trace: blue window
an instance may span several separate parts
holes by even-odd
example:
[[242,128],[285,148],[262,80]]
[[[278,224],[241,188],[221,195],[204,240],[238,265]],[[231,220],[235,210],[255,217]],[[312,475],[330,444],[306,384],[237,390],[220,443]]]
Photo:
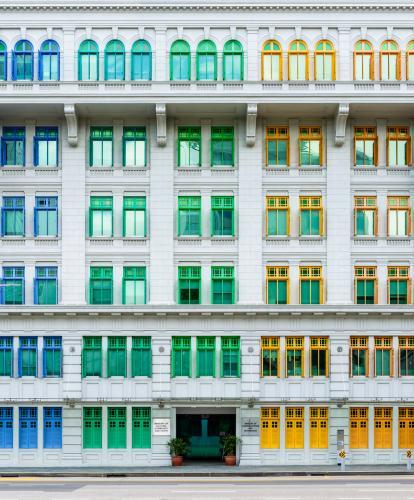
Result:
[[25,166],[25,127],[3,127],[3,135],[1,141],[1,162],[3,166]]
[[5,81],[3,80],[7,80],[7,48],[6,44],[2,41],[0,41],[0,80]]
[[62,408],[58,407],[45,407],[43,415],[44,415],[44,425],[43,448],[62,448]]
[[0,407],[0,449],[9,448],[13,448],[13,408],[5,407]]
[[54,237],[58,236],[58,197],[36,197],[35,201],[34,218],[34,236],[50,236]]
[[0,377],[12,377],[13,373],[13,337],[0,337]]
[[22,40],[16,43],[12,56],[12,76],[13,80],[33,80],[33,47],[31,43],[26,40]]
[[37,448],[37,436],[38,418],[37,420],[38,413],[36,407],[19,407],[19,449],[33,449]]
[[25,201],[24,197],[3,197],[2,218],[2,236],[25,236]]
[[57,267],[36,267],[35,271],[34,290],[34,303],[37,305],[57,305]]
[[43,358],[43,377],[62,377],[62,337],[44,337]]
[[132,45],[131,58],[131,80],[152,80],[152,58],[151,47],[149,43],[145,40],[138,40]]
[[20,337],[20,342],[18,354],[18,372],[20,377],[28,376],[37,377],[37,337]]
[[39,63],[38,76],[39,80],[48,81],[58,81],[60,78],[60,76],[59,46],[57,42],[52,40],[47,40],[42,43],[39,53]]
[[56,167],[58,163],[58,127],[36,127],[34,141],[34,166],[49,167]]
[[3,267],[3,274],[2,287],[0,288],[1,294],[1,303],[7,305],[24,304],[25,289],[24,282],[24,267]]

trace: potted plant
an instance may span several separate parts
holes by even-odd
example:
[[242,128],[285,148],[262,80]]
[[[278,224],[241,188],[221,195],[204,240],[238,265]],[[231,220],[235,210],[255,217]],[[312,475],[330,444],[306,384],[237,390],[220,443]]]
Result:
[[224,461],[226,465],[232,466],[236,466],[236,452],[237,444],[241,442],[240,438],[233,435],[225,435],[222,439],[223,451]]
[[172,466],[181,466],[183,462],[184,457],[188,451],[188,444],[184,439],[175,437],[171,439],[167,444],[170,450],[170,454],[172,458]]

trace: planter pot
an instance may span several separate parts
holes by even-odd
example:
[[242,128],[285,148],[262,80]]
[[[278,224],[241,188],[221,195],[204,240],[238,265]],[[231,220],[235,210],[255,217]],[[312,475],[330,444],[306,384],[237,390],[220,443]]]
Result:
[[226,465],[231,466],[235,466],[236,464],[236,456],[234,455],[230,455],[228,456],[224,456],[224,461]]
[[172,466],[181,466],[183,463],[183,456],[174,456],[171,458],[172,462]]

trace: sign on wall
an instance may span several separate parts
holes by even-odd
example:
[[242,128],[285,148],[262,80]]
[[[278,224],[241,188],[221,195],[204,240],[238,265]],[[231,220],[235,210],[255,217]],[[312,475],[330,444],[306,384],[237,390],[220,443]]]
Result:
[[247,436],[255,436],[259,435],[260,431],[260,419],[258,418],[242,418],[241,427],[242,435]]
[[155,436],[169,436],[170,434],[170,419],[168,418],[154,418],[152,422],[152,435]]

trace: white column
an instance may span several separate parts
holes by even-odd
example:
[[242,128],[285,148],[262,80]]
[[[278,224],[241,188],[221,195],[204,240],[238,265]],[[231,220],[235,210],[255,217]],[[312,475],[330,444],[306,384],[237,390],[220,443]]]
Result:
[[155,80],[161,81],[168,80],[169,65],[169,61],[167,49],[166,44],[166,28],[157,28],[155,34],[155,45],[156,49],[155,58],[155,72],[153,73],[155,76]]
[[258,62],[258,51],[257,47],[258,31],[258,27],[249,27],[247,30],[247,70],[245,73],[245,78],[249,81],[255,81],[260,79],[259,73]]
[[352,48],[350,44],[350,34],[351,32],[349,27],[342,27],[342,26],[338,28],[338,46],[337,75],[337,80],[342,81],[353,80],[353,61]]
[[385,167],[387,163],[386,154],[386,143],[387,123],[387,119],[378,119],[376,120],[378,143],[378,167]]
[[66,26],[63,30],[63,48],[61,56],[61,69],[60,74],[61,80],[66,81],[77,80],[78,76],[77,71],[77,65],[78,61],[77,56],[77,51],[75,45],[75,30],[72,28],[66,28]]

